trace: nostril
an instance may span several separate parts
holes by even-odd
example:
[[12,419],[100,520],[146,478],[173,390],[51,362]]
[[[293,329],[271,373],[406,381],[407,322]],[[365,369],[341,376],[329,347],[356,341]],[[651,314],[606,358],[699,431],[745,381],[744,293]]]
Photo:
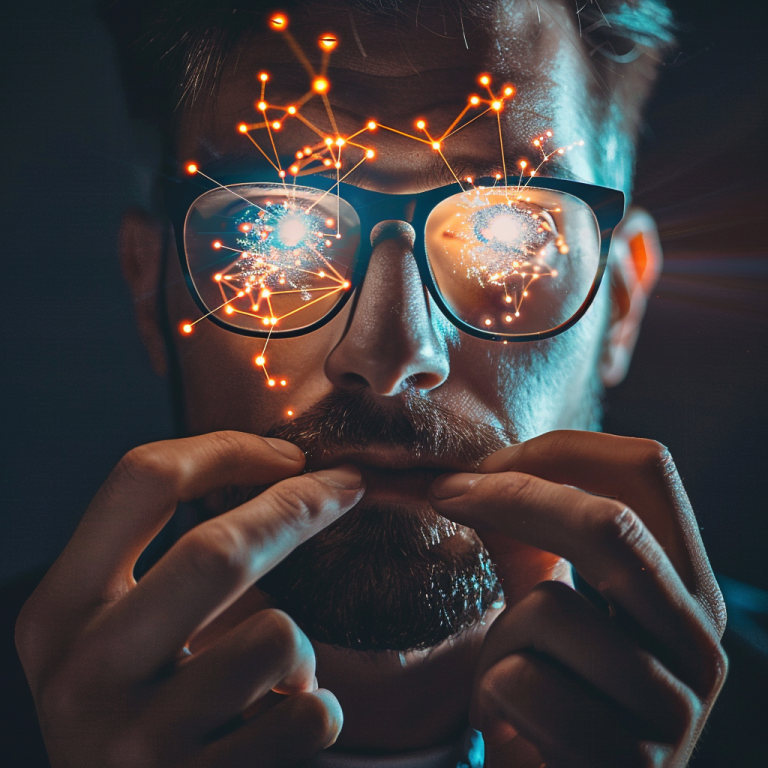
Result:
[[413,248],[416,237],[416,233],[413,227],[409,223],[398,220],[386,220],[375,225],[371,231],[370,239],[372,248],[376,248],[378,244],[385,240],[392,240],[399,241],[409,252]]

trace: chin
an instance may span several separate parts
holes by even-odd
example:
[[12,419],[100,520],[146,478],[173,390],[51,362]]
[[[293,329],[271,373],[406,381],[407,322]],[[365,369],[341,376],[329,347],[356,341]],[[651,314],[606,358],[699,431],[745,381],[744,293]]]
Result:
[[353,510],[297,549],[259,582],[258,587],[272,597],[276,606],[288,612],[313,641],[356,651],[393,651],[402,654],[431,650],[478,624],[502,593],[491,559],[474,531],[449,521],[432,510],[423,497],[398,493],[385,483],[369,492]]

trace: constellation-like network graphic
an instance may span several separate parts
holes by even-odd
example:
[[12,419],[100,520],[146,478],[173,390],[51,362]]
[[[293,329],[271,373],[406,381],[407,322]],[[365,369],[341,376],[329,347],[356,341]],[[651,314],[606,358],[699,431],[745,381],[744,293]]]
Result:
[[[552,217],[560,208],[545,208],[530,199],[528,183],[549,160],[584,142],[551,149],[552,131],[546,131],[531,142],[539,158],[535,165],[521,159],[517,165],[517,183],[510,186],[504,146],[501,115],[516,93],[515,85],[505,84],[494,91],[491,74],[481,74],[477,80],[484,94],[471,94],[460,113],[443,132],[433,132],[423,118],[414,122],[415,133],[404,132],[372,118],[351,135],[340,132],[328,95],[331,85],[327,75],[330,57],[340,42],[335,34],[321,34],[317,42],[322,59],[317,69],[292,34],[287,14],[273,13],[268,20],[269,27],[282,36],[308,74],[309,88],[301,98],[284,106],[268,99],[267,91],[272,76],[266,70],[256,74],[261,93],[255,104],[257,120],[236,127],[275,171],[276,181],[268,185],[224,186],[191,162],[185,170],[215,185],[210,193],[240,205],[233,218],[236,231],[227,243],[224,237],[212,238],[207,246],[220,256],[229,253],[232,259],[216,260],[217,267],[204,277],[221,301],[215,302],[206,294],[207,314],[181,324],[182,334],[192,334],[197,323],[214,314],[269,331],[262,349],[254,358],[255,365],[262,370],[268,387],[287,387],[287,379],[269,374],[266,351],[273,331],[310,325],[340,293],[352,288],[341,265],[349,262],[349,245],[344,239],[345,203],[339,196],[339,185],[364,163],[376,161],[378,151],[368,142],[377,131],[384,130],[422,144],[439,155],[463,194],[458,200],[457,226],[446,226],[441,234],[457,254],[455,267],[478,287],[502,289],[499,317],[489,314],[482,322],[487,328],[498,322],[512,327],[539,279],[557,277],[558,271],[550,265],[551,257],[568,253],[569,246]],[[442,151],[446,143],[459,132],[488,115],[498,124],[500,167],[492,186],[476,186],[471,176],[460,179]],[[291,119],[300,122],[317,137],[316,142],[297,147],[289,163],[277,151],[275,137]],[[312,173],[334,174],[334,184],[326,192],[302,186],[299,179]],[[322,100],[328,125],[318,125],[301,110],[314,99]]]

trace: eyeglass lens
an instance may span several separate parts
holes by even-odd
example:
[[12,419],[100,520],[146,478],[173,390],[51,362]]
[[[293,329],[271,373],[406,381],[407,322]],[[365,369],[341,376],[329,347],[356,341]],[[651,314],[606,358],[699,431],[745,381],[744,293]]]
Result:
[[[233,328],[251,330],[293,331],[310,327],[331,312],[349,291],[361,236],[360,219],[352,206],[335,194],[297,185],[240,184],[208,191],[194,202],[185,221],[184,242],[189,272],[206,309]],[[431,211],[425,227],[425,250],[436,288],[450,311],[460,320],[478,330],[509,336],[546,332],[573,318],[587,297],[599,267],[600,233],[592,210],[582,200],[562,192],[529,187],[477,188],[446,198]]]

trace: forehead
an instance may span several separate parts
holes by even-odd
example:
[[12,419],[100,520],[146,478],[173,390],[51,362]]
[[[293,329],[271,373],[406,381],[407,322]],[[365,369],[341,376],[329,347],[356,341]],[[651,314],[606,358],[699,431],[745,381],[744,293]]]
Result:
[[[364,128],[370,120],[394,130],[365,131],[355,140],[375,151],[375,159],[362,165],[347,181],[386,191],[414,191],[452,182],[453,174],[481,176],[498,172],[517,173],[522,158],[535,165],[542,157],[533,140],[551,130],[550,149],[583,141],[585,146],[553,158],[541,172],[600,183],[600,174],[593,161],[598,137],[590,91],[591,75],[569,13],[560,3],[535,7],[525,3],[499,4],[493,16],[483,21],[461,20],[458,26],[428,15],[415,23],[387,23],[359,13],[332,11],[292,16],[289,21],[291,37],[264,27],[246,35],[238,49],[231,52],[213,97],[197,100],[181,121],[178,147],[181,161],[194,160],[225,175],[269,166],[259,151],[237,126],[264,123],[258,105],[263,90],[258,74],[269,73],[264,93],[270,120],[280,119],[280,130],[255,129],[248,134],[272,157],[292,158],[301,147],[322,141],[322,135],[347,137]],[[515,85],[515,97],[505,101],[498,117],[492,110],[481,116],[487,105],[468,111],[460,125],[479,117],[441,142],[440,152],[397,131],[424,139],[415,122],[425,120],[429,138],[441,137],[466,106],[473,93],[488,101],[508,84]],[[323,72],[323,56],[319,40],[332,34],[339,42],[327,61],[327,103],[317,94],[302,104],[302,98],[312,91],[312,75]],[[300,117],[285,115],[281,108],[300,103]],[[490,92],[477,80],[482,73],[491,77]],[[306,122],[320,129],[319,137]]]

